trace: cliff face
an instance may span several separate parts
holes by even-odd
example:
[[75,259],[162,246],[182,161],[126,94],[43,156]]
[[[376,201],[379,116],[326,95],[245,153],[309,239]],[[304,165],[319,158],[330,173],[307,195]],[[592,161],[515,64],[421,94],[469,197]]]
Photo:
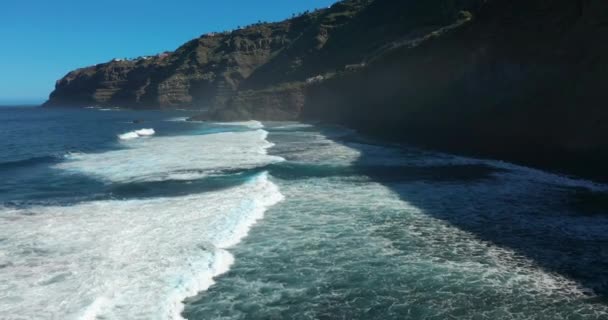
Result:
[[474,12],[471,20],[437,32],[407,45],[395,47],[381,55],[360,72],[331,79],[310,88],[303,116],[307,119],[323,119],[344,124],[372,134],[443,150],[509,160],[608,180],[608,112],[604,103],[608,98],[608,43],[600,40],[608,37],[608,2],[592,0],[575,1],[569,0],[544,1],[540,0],[489,1]]
[[292,23],[282,23],[241,30],[226,34],[210,34],[188,42],[174,52],[148,58],[109,62],[71,72],[58,82],[46,105],[72,106],[95,105],[115,105],[123,107],[139,107],[144,108],[193,107],[209,104],[235,91],[242,80],[250,76],[254,69],[267,61],[295,37],[291,32]]
[[229,33],[204,36],[187,43],[173,53],[144,60],[112,62],[74,71],[58,82],[47,105],[75,105],[106,104],[143,108],[193,107],[210,109],[198,119],[318,120],[343,124],[367,133],[438,149],[521,162],[608,180],[608,112],[604,104],[608,99],[608,41],[608,2],[600,0],[350,0],[338,3],[330,8],[278,23],[258,25]]
[[[211,112],[201,115],[197,119],[241,120],[250,115],[266,115],[265,119],[299,119],[307,97],[307,87],[326,82],[330,79],[343,77],[345,74],[358,73],[366,69],[367,65],[392,50],[397,46],[417,41],[438,30],[470,20],[470,14],[467,10],[478,10],[484,0],[406,0],[397,2],[384,0],[358,2],[346,1],[340,2],[308,20],[311,25],[297,40],[291,43],[269,61],[258,68],[247,78],[242,81],[238,91],[228,99],[229,104],[213,104]],[[304,98],[288,100],[296,102],[287,106],[275,104],[285,102],[284,91],[275,89],[286,85],[290,86],[290,92]],[[278,99],[266,99],[274,91],[279,94]],[[281,110],[280,116],[269,110]],[[319,114],[321,120],[328,114]],[[258,102],[265,100],[267,104],[263,105]]]
[[193,120],[199,120],[230,121],[246,119],[261,119],[269,121],[299,121],[306,98],[305,91],[305,85],[300,83],[287,83],[282,85],[259,90],[243,90],[238,92],[230,98],[220,107],[216,107],[197,117],[193,117]]
[[45,106],[71,106],[106,105],[136,108],[207,108],[213,106],[221,106],[240,89],[262,88],[272,84],[304,78],[314,71],[306,69],[306,61],[324,47],[326,41],[341,25],[352,20],[371,0],[348,0],[327,9],[305,14],[279,23],[261,23],[234,31],[204,35],[185,44],[173,52],[151,57],[128,60],[117,60],[73,71],[57,82],[56,87]]
[[174,52],[131,60],[116,60],[73,71],[57,82],[56,86],[45,106],[86,106],[91,105],[142,108],[222,108],[233,97],[239,96],[241,91],[263,90],[289,83],[304,82],[311,77],[334,74],[348,65],[359,64],[393,41],[432,30],[450,21],[456,13],[456,8],[468,6],[483,0],[406,0],[397,2],[382,0],[347,0],[336,3],[329,8],[309,13],[278,23],[261,23],[234,31],[204,35],[185,44]]
[[[397,141],[464,154],[502,159],[608,181],[608,111],[604,104],[608,99],[608,43],[600,40],[608,37],[608,3],[600,0],[517,0],[405,2],[400,5],[420,4],[407,10],[394,10],[399,6],[389,1],[376,0],[349,25],[342,28],[343,35],[337,34],[325,45],[328,51],[333,45],[356,49],[363,64],[342,68],[302,87],[303,98],[292,112],[300,112],[299,119],[340,123],[366,133]],[[382,47],[360,49],[369,41],[347,45],[346,36],[363,25],[379,31],[382,26],[388,35]],[[238,108],[254,108],[255,112],[230,113],[231,108],[223,108],[212,116],[237,117],[250,114],[265,115],[259,108],[271,108],[241,101]],[[392,12],[373,23],[379,12]],[[331,53],[322,57],[332,61]],[[390,36],[391,31],[402,36]]]

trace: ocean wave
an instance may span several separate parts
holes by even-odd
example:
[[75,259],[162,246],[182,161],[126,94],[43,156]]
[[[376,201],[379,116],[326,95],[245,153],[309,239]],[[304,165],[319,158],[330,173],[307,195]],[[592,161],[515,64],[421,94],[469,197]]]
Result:
[[312,142],[320,145],[315,148],[304,148],[309,152],[322,159],[334,155],[330,162],[355,163],[362,165],[381,165],[389,167],[396,166],[425,167],[470,166],[485,166],[497,169],[493,176],[503,179],[520,181],[528,181],[529,183],[551,185],[558,187],[581,188],[596,192],[608,192],[608,184],[596,182],[588,179],[537,169],[499,160],[460,156],[434,151],[428,151],[398,144],[379,144],[374,140],[356,137],[357,142],[341,141],[341,137],[351,135],[356,133],[337,128],[329,134],[325,131]]
[[173,117],[175,118],[171,118],[164,121],[173,122],[184,122],[188,120],[190,118],[188,117]]
[[55,168],[68,172],[88,175],[109,182],[127,183],[132,182],[171,180],[176,174],[181,181],[188,177],[184,172],[197,173],[189,177],[196,179],[204,176],[205,172],[214,172],[228,170],[244,170],[263,166],[285,160],[280,157],[267,155],[267,149],[274,145],[266,140],[268,132],[261,130],[250,130],[239,132],[230,132],[202,135],[159,137],[154,139],[136,139],[128,144],[128,148],[93,154],[77,154],[69,156],[68,161],[57,164]]
[[173,172],[169,173],[164,177],[158,180],[162,181],[166,180],[181,181],[186,181],[197,180],[208,177],[213,174],[213,172],[197,171],[186,171],[182,172]]
[[121,140],[129,140],[139,138],[139,136],[137,133],[133,132],[129,132],[122,134],[118,135],[118,138]]
[[65,319],[181,319],[184,299],[208,288],[214,283],[213,278],[229,270],[234,259],[227,249],[239,242],[268,208],[282,200],[283,196],[265,171],[255,176],[240,186],[218,191],[180,197],[130,200],[95,201],[67,207],[49,207],[27,208],[32,214],[23,214],[20,209],[2,208],[0,231],[4,239],[0,244],[0,264],[7,266],[0,269],[0,282],[11,287],[9,298],[0,303],[3,313],[35,318],[41,315]]
[[140,129],[142,130],[137,130],[134,132],[140,136],[150,136],[155,134],[155,130],[153,129]]
[[136,139],[142,137],[151,136],[155,134],[155,130],[153,129],[139,129],[141,130],[137,130],[118,135],[119,140],[129,140]]
[[300,123],[289,123],[291,124],[287,124],[275,126],[274,125],[271,129],[274,131],[299,131],[316,128],[312,124]]
[[[400,144],[384,144],[369,138],[358,136],[354,131],[336,126],[322,128],[318,133],[302,131],[296,125],[290,132],[281,132],[282,126],[272,128],[274,135],[288,135],[292,140],[288,146],[289,150],[281,150],[284,154],[288,155],[291,162],[313,162],[319,165],[345,166],[354,165],[365,167],[377,167],[384,166],[388,169],[400,167],[423,168],[434,168],[477,166],[495,169],[491,176],[508,181],[526,182],[530,185],[537,184],[548,185],[560,188],[581,188],[596,192],[608,192],[608,184],[577,177],[550,172],[498,160],[467,157],[454,155],[435,151],[429,151]],[[307,137],[306,141],[302,139],[293,140],[293,137]]]
[[41,156],[32,157],[20,160],[0,162],[0,170],[5,169],[12,169],[21,167],[25,167],[38,164],[45,163],[52,163],[56,162],[62,158],[57,156],[51,155]]
[[596,182],[587,179],[565,175],[558,173],[549,172],[504,161],[489,159],[478,159],[441,153],[424,151],[417,151],[420,155],[415,158],[406,160],[401,162],[403,164],[426,167],[435,166],[451,166],[474,165],[482,165],[498,169],[493,175],[499,178],[521,182],[526,181],[530,183],[550,185],[559,187],[582,188],[596,192],[608,192],[608,184]]
[[[471,319],[483,314],[489,319],[514,319],[541,313],[552,319],[563,319],[582,314],[581,318],[604,319],[607,309],[590,301],[597,298],[591,288],[559,274],[534,260],[545,254],[557,265],[570,263],[578,257],[582,265],[593,260],[594,250],[584,256],[577,255],[578,248],[561,256],[559,250],[535,251],[540,255],[526,258],[525,249],[536,247],[535,241],[546,241],[569,226],[581,226],[580,230],[574,229],[563,241],[593,249],[592,242],[580,243],[592,239],[600,243],[606,239],[606,222],[591,217],[582,225],[579,217],[570,217],[556,225],[556,214],[543,215],[533,209],[521,216],[516,203],[492,201],[496,205],[487,211],[483,198],[503,189],[503,185],[488,181],[482,184],[458,183],[434,184],[407,182],[401,191],[372,181],[357,183],[333,176],[285,181],[272,170],[273,176],[281,180],[281,191],[288,197],[279,210],[274,210],[256,233],[239,251],[238,257],[244,262],[235,265],[233,271],[220,280],[218,286],[189,304],[186,317],[197,319],[225,316],[231,318],[248,318],[250,306],[258,306],[257,318],[270,318],[274,315],[296,316],[321,306],[336,306],[325,313],[330,318],[365,318],[371,308],[377,308],[376,318],[393,319],[407,318],[410,310],[428,310],[429,314],[436,312],[436,318],[456,318]],[[518,238],[524,251],[509,247],[509,242],[493,242],[468,228],[462,227],[476,225],[489,233],[499,233],[495,239]],[[497,304],[487,303],[489,298],[499,302],[498,310],[514,311],[515,316],[496,312]],[[589,236],[588,225],[600,224]],[[288,284],[272,279],[293,279]],[[279,245],[267,240],[281,238]],[[592,267],[601,271],[601,262]],[[279,258],[282,268],[274,268]],[[404,308],[393,308],[396,303],[402,304]],[[340,284],[340,291],[330,284]],[[529,239],[521,234],[535,235]],[[296,298],[298,305],[290,304]],[[309,165],[319,165],[313,160]],[[409,300],[400,301],[406,295]]]
[[255,120],[249,120],[251,121],[233,122],[218,122],[217,124],[225,126],[240,126],[247,127],[251,129],[262,129],[266,127],[259,121]]
[[608,185],[603,183],[596,182],[586,179],[569,176],[556,173],[552,173],[536,169],[501,161],[491,160],[486,160],[485,162],[495,167],[508,170],[505,172],[495,174],[504,177],[518,180],[521,179],[527,179],[539,183],[558,186],[576,188],[582,188],[596,192],[608,192]]

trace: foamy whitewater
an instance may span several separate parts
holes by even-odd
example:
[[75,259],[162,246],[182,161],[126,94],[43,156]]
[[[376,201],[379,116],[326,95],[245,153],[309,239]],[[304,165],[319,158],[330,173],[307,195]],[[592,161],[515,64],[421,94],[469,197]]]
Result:
[[267,155],[266,150],[272,146],[266,139],[268,133],[261,129],[241,132],[228,132],[204,135],[157,137],[153,139],[147,139],[129,140],[124,144],[124,148],[99,154],[72,154],[68,156],[68,161],[58,164],[56,168],[79,174],[88,174],[104,181],[119,182],[176,180],[188,180],[204,177],[211,174],[229,170],[253,168],[284,160],[279,157]]
[[[125,319],[231,319],[514,320],[608,320],[608,218],[607,185],[492,160],[466,158],[373,141],[341,127],[285,122],[216,123],[183,121],[192,114],[179,112],[37,109],[4,111],[0,107],[0,126],[7,137],[0,142],[0,319],[120,320]],[[144,120],[146,129],[132,119]]]
[[[36,206],[25,209],[9,208],[0,209],[0,250],[0,288],[3,293],[0,302],[0,314],[20,319],[180,319],[184,299],[206,289],[214,283],[213,278],[227,271],[235,259],[227,250],[239,242],[257,220],[261,219],[265,210],[283,198],[277,186],[272,183],[267,172],[261,172],[253,175],[240,185],[221,190],[183,196],[163,198],[93,201],[67,206]],[[159,137],[135,141],[130,138],[155,135],[154,129],[140,129],[121,135],[126,144],[118,150],[90,154],[78,153],[68,154],[65,161],[54,167],[69,174],[79,174],[114,183],[128,183],[136,181],[189,180],[199,179],[210,173],[228,169],[246,169],[284,160],[265,153],[271,145],[266,139],[267,133],[260,124],[255,124],[256,130],[205,135]]]
[[28,313],[34,319],[181,319],[182,300],[208,288],[213,282],[214,277],[227,271],[234,259],[225,249],[239,242],[247,233],[249,227],[262,217],[265,210],[282,199],[279,189],[269,181],[267,173],[261,173],[241,186],[221,191],[183,197],[120,201],[101,201],[66,207],[44,207],[4,212],[0,232],[12,242],[12,247],[7,249],[3,258],[12,262],[0,270],[0,283],[12,292],[10,305],[2,304],[0,311],[3,315]]
[[137,130],[118,135],[119,139],[124,140],[129,140],[138,138],[143,137],[151,136],[155,134],[155,130],[153,129],[139,129],[141,130]]
[[581,190],[593,190],[597,184],[512,165],[507,169],[503,163],[457,157],[407,148],[373,144],[348,130],[324,127],[320,130],[299,124],[277,124],[266,128],[270,133],[268,139],[277,144],[271,151],[287,160],[271,166],[270,172],[286,197],[281,203],[269,209],[268,216],[234,252],[238,262],[217,284],[188,303],[185,314],[189,319],[462,319],[608,319],[608,308],[598,300],[605,291],[604,263],[590,262],[608,253],[601,244],[608,239],[608,219],[602,216],[584,216],[562,202]]

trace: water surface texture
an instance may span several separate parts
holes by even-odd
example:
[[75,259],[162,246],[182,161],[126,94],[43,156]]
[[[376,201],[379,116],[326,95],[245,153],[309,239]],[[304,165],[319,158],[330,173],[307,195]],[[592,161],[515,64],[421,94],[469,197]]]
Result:
[[500,162],[465,158],[374,142],[344,128],[293,123],[194,123],[184,121],[187,112],[19,109],[2,108],[0,118],[0,319],[549,319],[608,319],[608,224],[606,186]]

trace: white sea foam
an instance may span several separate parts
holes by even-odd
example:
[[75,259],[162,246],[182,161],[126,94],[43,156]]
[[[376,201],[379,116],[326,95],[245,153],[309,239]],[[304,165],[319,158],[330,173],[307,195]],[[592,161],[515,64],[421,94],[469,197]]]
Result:
[[486,159],[478,159],[433,152],[426,152],[424,157],[420,157],[415,161],[407,160],[404,164],[420,166],[439,166],[462,165],[484,165],[500,169],[504,169],[506,171],[495,173],[494,175],[505,179],[535,183],[565,187],[569,187],[584,188],[593,191],[599,191],[604,192],[608,191],[608,184],[599,183],[589,180],[545,171],[498,160]]
[[155,130],[153,129],[139,129],[141,130],[136,130],[135,133],[140,136],[151,136],[155,134]]
[[182,197],[119,201],[96,201],[68,207],[39,207],[26,210],[3,209],[0,215],[0,232],[3,238],[0,245],[0,314],[5,315],[18,315],[23,318],[70,319],[181,319],[182,300],[212,286],[214,277],[227,271],[234,259],[226,249],[240,241],[256,221],[262,217],[265,210],[282,199],[282,195],[266,173],[261,173],[242,185],[226,190]]
[[155,134],[155,130],[153,129],[139,129],[141,130],[137,130],[118,135],[119,139],[122,140],[130,140],[135,139],[140,137],[151,136]]
[[118,136],[119,139],[122,140],[129,140],[139,138],[139,135],[135,132],[129,132],[119,135]]
[[176,118],[171,118],[167,120],[164,121],[173,122],[183,122],[188,120],[190,118],[188,117],[174,117]]
[[306,129],[313,128],[314,126],[310,124],[302,123],[294,122],[296,123],[290,123],[273,127],[273,129],[284,130],[289,130]]
[[[499,160],[474,158],[418,149],[404,146],[399,144],[387,145],[376,145],[374,140],[369,140],[369,143],[357,143],[353,142],[343,143],[334,141],[334,139],[355,134],[354,130],[335,126],[321,134],[309,133],[304,133],[305,136],[314,136],[314,140],[303,142],[303,150],[310,154],[304,156],[316,158],[324,163],[339,164],[351,164],[356,162],[362,165],[407,166],[420,167],[478,165],[483,165],[506,170],[493,174],[498,177],[518,181],[528,181],[534,184],[541,184],[565,187],[583,188],[598,192],[608,192],[608,184],[595,182],[590,180],[536,169]],[[277,127],[274,129],[288,129],[297,130],[301,124],[303,129],[309,125],[296,123]],[[307,147],[311,142],[319,145],[314,148]],[[297,135],[297,132],[289,132],[291,136]],[[299,152],[297,156],[302,156],[304,152]],[[361,136],[359,141],[366,141]],[[406,152],[411,156],[405,157]]]
[[122,182],[172,180],[171,176],[179,175],[182,181],[185,176],[184,172],[197,173],[192,177],[197,178],[207,172],[216,172],[224,170],[245,169],[258,167],[285,160],[283,158],[267,155],[266,150],[272,146],[266,139],[268,133],[262,129],[242,132],[230,132],[193,136],[182,136],[160,137],[153,139],[133,139],[125,142],[126,149],[115,150],[96,154],[72,154],[67,157],[67,161],[58,164],[54,167],[70,173],[74,173],[90,175],[109,182]]
[[498,174],[507,177],[510,175],[513,179],[526,179],[537,182],[552,185],[568,187],[583,188],[593,191],[602,192],[608,192],[608,185],[602,183],[598,183],[590,180],[553,173],[527,167],[521,166],[506,162],[491,160],[485,161],[493,166],[504,169],[509,170],[508,174]]
[[[235,260],[226,249],[238,243],[258,219],[262,218],[266,209],[281,200],[283,196],[264,171],[240,186],[207,193],[168,198],[98,201],[79,204],[69,207],[51,206],[32,208],[26,210],[0,208],[0,293],[0,314],[16,314],[24,318],[70,319],[181,319],[184,299],[206,289],[214,283],[213,278],[227,271]],[[120,182],[198,179],[225,169],[244,169],[284,160],[266,154],[266,149],[273,145],[266,140],[267,132],[259,129],[247,132],[126,140],[124,149],[95,154],[72,153],[65,156],[66,161],[55,166],[66,172],[90,175],[109,182]],[[152,131],[141,131],[134,134],[150,134]]]
[[173,172],[168,174],[156,180],[158,181],[164,181],[168,180],[181,181],[189,181],[196,180],[208,177],[216,173],[212,171],[186,171],[184,172]]
[[[553,295],[561,299],[583,298],[593,294],[593,290],[566,277],[546,270],[532,259],[526,257],[516,250],[480,239],[475,233],[466,230],[474,230],[480,220],[490,228],[502,222],[510,229],[504,234],[534,234],[534,230],[549,234],[564,234],[572,241],[607,241],[606,228],[608,220],[591,217],[560,215],[544,215],[533,211],[529,214],[520,214],[506,210],[485,211],[484,204],[491,200],[486,197],[493,195],[500,199],[499,193],[507,188],[515,188],[523,196],[529,191],[525,188],[532,179],[536,191],[546,189],[546,183],[562,185],[575,181],[547,173],[513,165],[514,173],[505,173],[512,180],[507,184],[490,182],[477,184],[466,182],[429,185],[424,181],[404,180],[400,186],[393,182],[390,188],[374,182],[353,184],[352,180],[332,177],[324,178],[299,179],[281,185],[282,189],[292,200],[285,203],[284,209],[295,213],[283,217],[294,218],[296,224],[316,223],[320,226],[339,226],[339,231],[349,230],[349,222],[355,230],[362,225],[360,218],[368,212],[373,212],[375,221],[383,221],[382,215],[391,212],[400,216],[398,230],[404,230],[403,238],[395,237],[406,243],[409,237],[417,238],[414,246],[407,246],[404,265],[412,263],[405,272],[420,273],[419,279],[439,274],[447,277],[456,274],[462,278],[462,287],[469,285],[466,281],[474,281],[474,285],[483,284],[492,290],[523,291],[532,296]],[[306,132],[297,136],[291,132],[277,149],[288,155],[290,160],[310,164],[349,165],[356,160],[367,165],[447,166],[452,165],[483,164],[499,166],[504,164],[428,152],[422,157],[417,150],[411,155],[402,153],[404,149],[350,143],[345,145],[330,140],[313,132]],[[373,241],[380,240],[378,252],[383,251],[390,255],[401,256],[401,252],[382,235]],[[442,201],[449,202],[464,201],[452,207],[444,205]],[[454,252],[448,260],[444,254],[453,248]],[[333,212],[352,216],[340,221],[340,215]],[[353,254],[349,252],[343,261],[350,261]],[[295,222],[281,220],[280,224],[291,225]],[[455,213],[450,208],[462,208],[467,208]],[[317,212],[332,212],[325,217]],[[473,259],[460,259],[471,254]],[[477,212],[475,205],[484,208]],[[477,260],[481,252],[485,258]],[[524,247],[535,248],[532,243]],[[412,203],[407,202],[406,198],[412,198]],[[360,159],[362,152],[366,158]]]
[[247,127],[253,129],[260,129],[264,128],[264,126],[260,121],[254,120],[249,120],[251,121],[235,122],[221,122],[216,124],[218,124],[226,126],[231,126],[229,125],[236,126],[242,126]]
[[[312,158],[327,164],[341,164],[348,165],[356,162],[361,165],[403,166],[422,167],[433,167],[479,165],[483,165],[505,170],[493,174],[498,177],[519,182],[524,181],[534,184],[542,184],[560,187],[568,187],[583,188],[598,192],[608,192],[608,184],[595,182],[590,180],[545,171],[498,160],[473,158],[413,148],[406,148],[401,145],[377,145],[371,140],[369,144],[352,142],[344,143],[337,142],[332,139],[353,134],[352,130],[335,127],[333,131],[320,134],[305,133],[306,136],[311,135],[315,138],[311,141],[302,142],[302,150],[296,155]],[[311,143],[316,144],[315,148],[309,148]],[[290,131],[289,135],[293,136],[298,134]]]

